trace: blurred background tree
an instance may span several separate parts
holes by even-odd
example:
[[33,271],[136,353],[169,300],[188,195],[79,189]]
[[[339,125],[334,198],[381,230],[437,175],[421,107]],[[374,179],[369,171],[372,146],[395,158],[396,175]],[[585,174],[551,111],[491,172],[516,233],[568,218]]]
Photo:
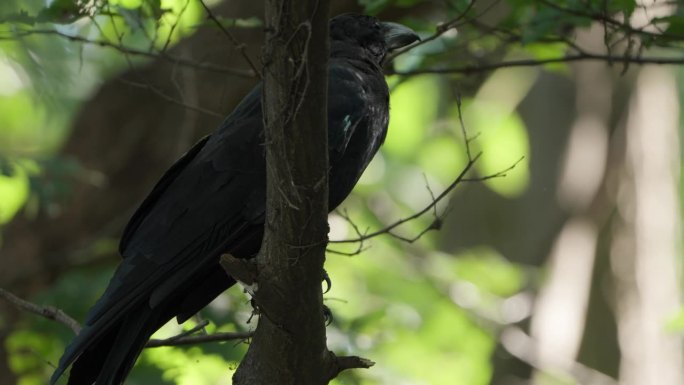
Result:
[[[334,283],[325,300],[336,318],[327,333],[331,350],[368,357],[378,363],[372,370],[344,373],[335,384],[684,384],[681,223],[681,123],[679,115],[683,85],[684,6],[679,1],[519,0],[359,0],[333,3],[334,12],[365,12],[409,25],[423,35],[423,44],[399,54],[387,74],[392,91],[391,127],[386,143],[341,211],[330,216],[331,240],[355,240],[424,209],[455,180],[468,161],[459,110],[473,154],[482,153],[468,174],[435,209],[380,236],[359,242],[331,243],[326,267]],[[78,320],[99,296],[118,261],[116,247],[123,224],[163,171],[198,138],[213,130],[257,80],[241,52],[258,59],[262,40],[262,5],[255,1],[204,1],[240,44],[233,43],[207,16],[200,0],[111,0],[73,1],[3,0],[0,9],[0,287],[35,303],[55,306]],[[0,384],[44,384],[72,333],[65,325],[20,311],[9,302],[0,302]],[[246,347],[242,340],[147,349],[128,380],[129,384],[227,384]],[[210,321],[200,333],[252,330],[254,323],[246,296],[235,289],[219,297],[192,322],[166,325],[155,337],[168,337]],[[481,182],[467,181],[507,170],[504,175]]]

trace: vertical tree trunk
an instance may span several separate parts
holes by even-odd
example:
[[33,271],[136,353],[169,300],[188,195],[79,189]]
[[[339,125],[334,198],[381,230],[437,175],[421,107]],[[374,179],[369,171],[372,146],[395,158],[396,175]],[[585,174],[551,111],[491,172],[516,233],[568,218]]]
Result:
[[233,378],[235,384],[323,384],[328,382],[328,368],[331,358],[326,346],[321,285],[328,229],[327,221],[328,203],[327,100],[328,24],[328,0],[269,0],[266,6],[266,45],[264,49],[264,111],[266,123],[267,195],[267,210],[264,243],[257,259],[258,271],[256,292],[254,298],[260,312],[259,324],[249,350]]

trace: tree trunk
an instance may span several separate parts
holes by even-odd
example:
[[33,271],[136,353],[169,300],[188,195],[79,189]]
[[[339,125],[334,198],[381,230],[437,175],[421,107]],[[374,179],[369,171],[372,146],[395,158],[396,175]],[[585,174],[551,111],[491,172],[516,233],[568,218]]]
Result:
[[264,242],[257,260],[258,272],[255,302],[260,312],[260,319],[252,344],[233,378],[235,384],[325,384],[329,379],[327,367],[331,357],[326,347],[321,285],[328,229],[327,221],[328,203],[327,101],[328,23],[328,2],[315,0],[298,1],[272,0],[266,4],[266,45],[264,49],[264,107],[266,124],[267,208]]

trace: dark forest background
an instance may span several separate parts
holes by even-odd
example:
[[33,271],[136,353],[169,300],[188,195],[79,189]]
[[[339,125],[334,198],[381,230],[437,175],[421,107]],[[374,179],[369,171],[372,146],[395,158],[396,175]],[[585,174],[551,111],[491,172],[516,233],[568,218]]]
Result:
[[[362,355],[376,362],[374,368],[344,372],[333,384],[684,384],[681,222],[681,96],[684,89],[684,5],[677,1],[521,0],[362,0],[332,2],[332,13],[363,12],[413,27],[423,38],[422,44],[399,54],[387,70],[392,104],[390,131],[385,145],[342,208],[330,216],[331,237],[326,267],[334,285],[324,298],[335,319],[327,329],[329,348],[337,353]],[[212,131],[257,81],[244,55],[259,61],[263,39],[263,8],[259,1],[204,1],[216,18],[210,20],[200,0],[3,1],[0,11],[0,289],[38,305],[53,306],[79,321],[102,292],[118,261],[117,240],[129,216],[163,171],[200,137]],[[13,300],[0,302],[0,384],[45,384],[73,331],[62,323],[25,312]],[[127,384],[227,384],[248,346],[244,338],[146,349]],[[154,337],[161,340],[194,328],[194,335],[252,331],[257,323],[246,295],[233,287],[185,325],[168,324]],[[387,227],[424,210],[425,214],[386,231]],[[229,30],[237,45],[216,23]]]

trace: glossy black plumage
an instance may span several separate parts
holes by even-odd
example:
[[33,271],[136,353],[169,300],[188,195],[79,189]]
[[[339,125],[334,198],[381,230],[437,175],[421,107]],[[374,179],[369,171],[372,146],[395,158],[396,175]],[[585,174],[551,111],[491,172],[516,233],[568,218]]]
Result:
[[[252,257],[258,252],[262,238],[266,199],[261,93],[263,87],[259,85],[250,92],[216,131],[199,142],[168,170],[131,218],[121,238],[120,249],[123,260],[102,297],[87,315],[83,329],[66,350],[52,379],[53,385],[69,365],[73,363],[68,383],[75,385],[93,384],[106,385],[122,383],[150,335],[174,316],[182,322],[202,308],[223,291],[235,283],[218,265],[219,256],[225,252],[241,258]],[[411,30],[396,24],[382,23],[371,17],[354,15],[343,15],[330,20],[331,53],[329,68],[328,125],[330,170],[329,206],[332,210],[349,194],[385,137],[388,123],[389,94],[380,66],[387,51],[414,42],[418,38]]]

